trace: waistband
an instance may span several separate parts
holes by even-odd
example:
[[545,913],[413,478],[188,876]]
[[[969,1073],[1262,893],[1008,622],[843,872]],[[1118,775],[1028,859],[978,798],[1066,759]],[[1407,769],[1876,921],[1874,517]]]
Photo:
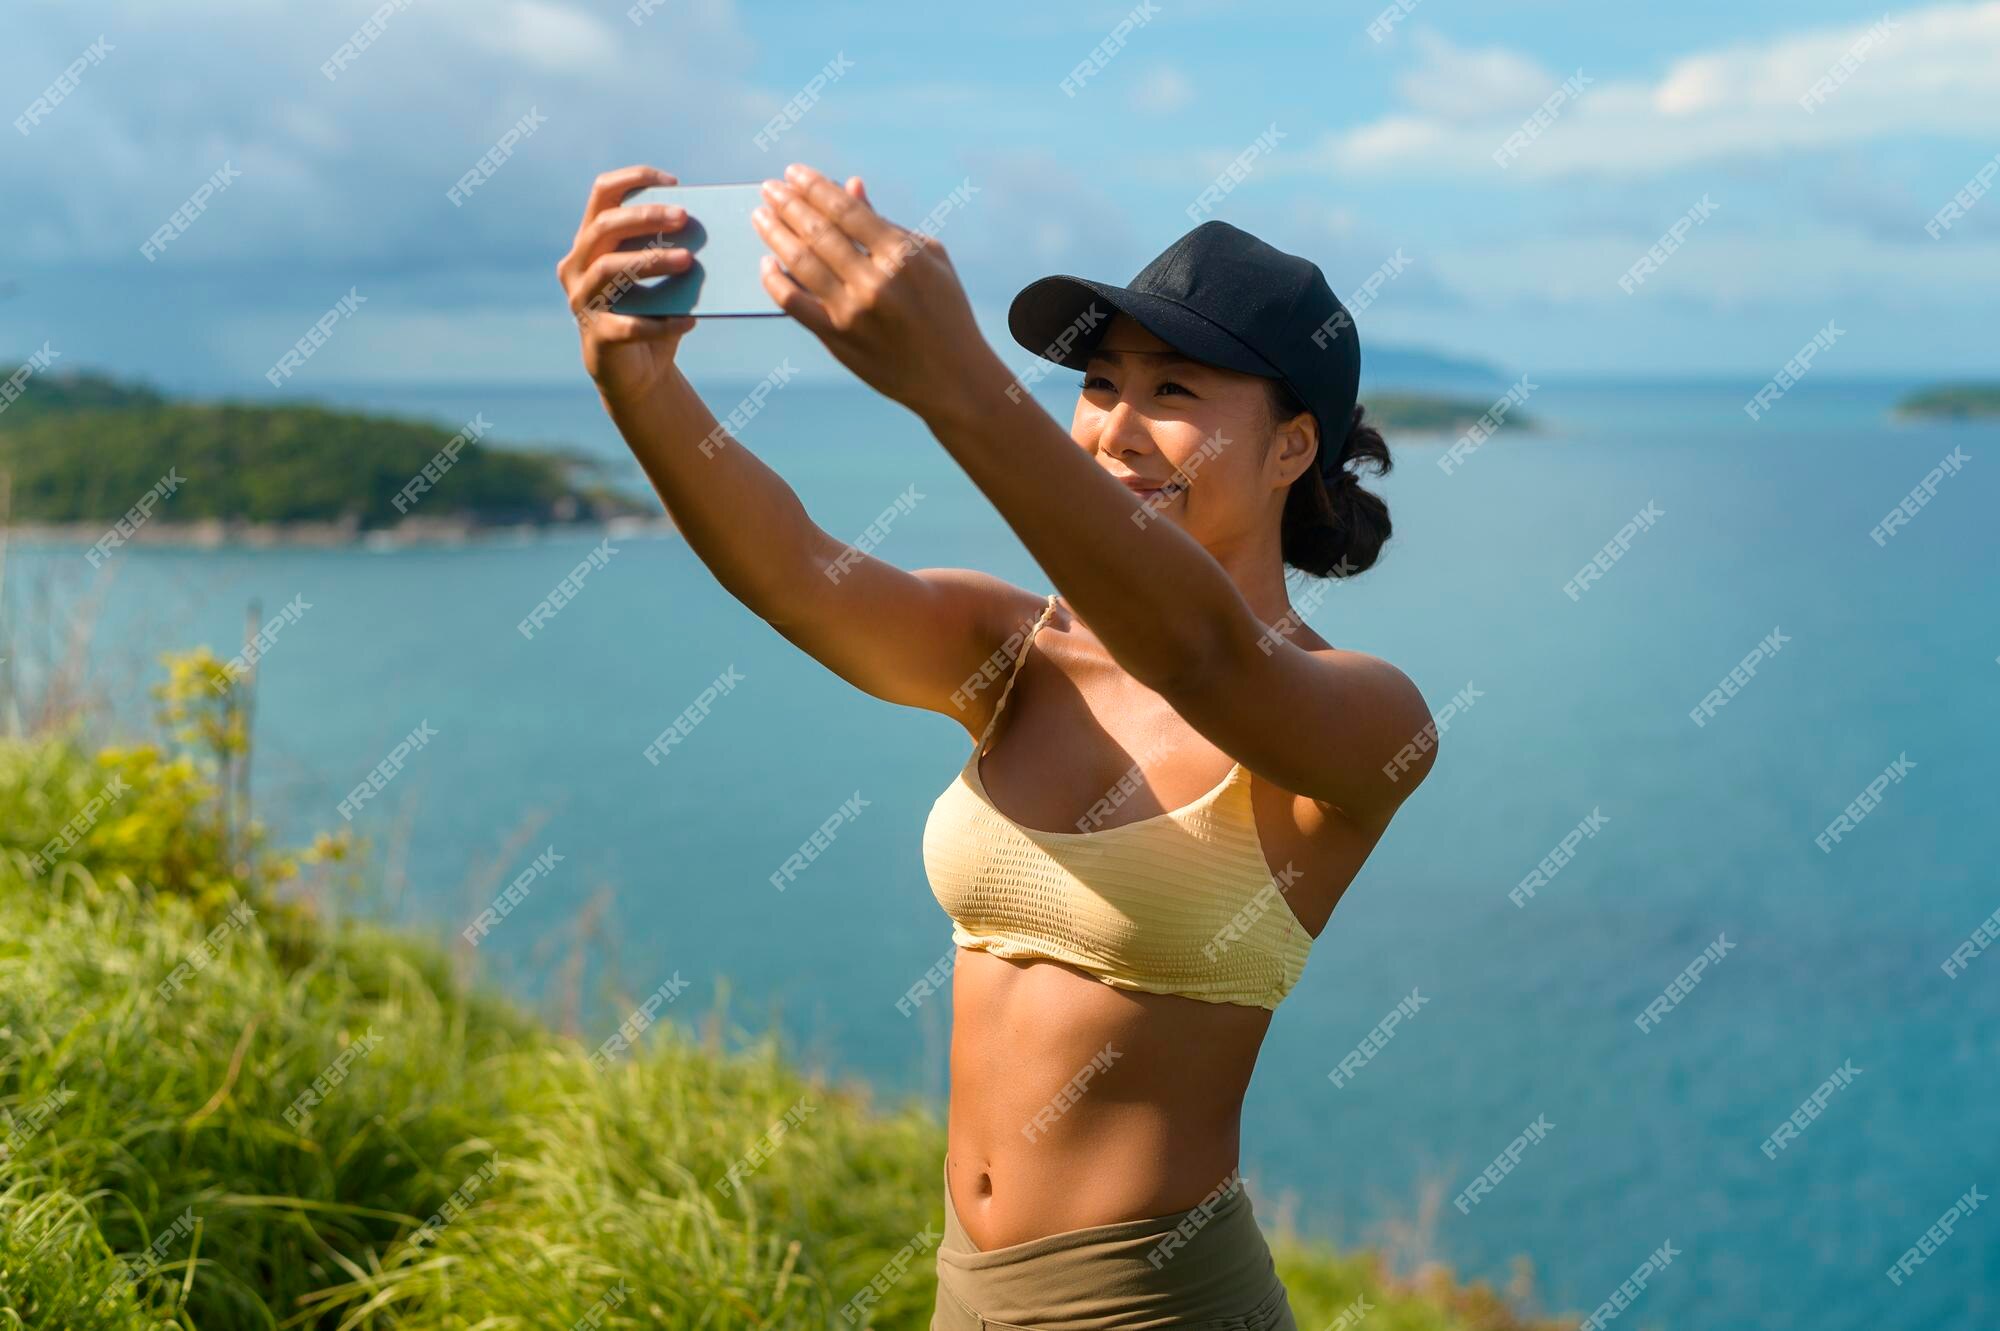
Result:
[[991,1323],[1016,1324],[1058,1331],[1176,1325],[1203,1319],[1245,1317],[1251,1326],[1291,1325],[1284,1291],[1240,1176],[1234,1174],[1198,1205],[1163,1216],[1115,1222],[1052,1234],[991,1250],[979,1250],[964,1232],[951,1201],[948,1165],[945,1171],[945,1227],[937,1252],[939,1290]]

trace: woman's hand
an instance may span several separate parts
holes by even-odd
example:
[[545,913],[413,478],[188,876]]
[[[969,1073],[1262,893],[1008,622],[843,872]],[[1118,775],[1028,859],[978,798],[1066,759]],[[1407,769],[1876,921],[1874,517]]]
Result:
[[793,163],[784,182],[765,182],[765,206],[754,217],[760,234],[776,256],[762,260],[763,284],[781,309],[807,327],[865,383],[923,416],[969,390],[985,362],[998,362],[982,338],[962,286],[941,244],[928,234],[909,231],[882,218],[873,209],[857,176],[844,189],[809,167]]
[[691,316],[643,317],[611,313],[608,302],[642,278],[684,272],[692,265],[692,256],[684,247],[618,251],[619,243],[634,236],[662,237],[685,226],[685,211],[677,206],[653,205],[623,206],[620,201],[636,188],[678,184],[674,176],[647,166],[633,166],[601,174],[594,182],[572,248],[555,267],[579,327],[584,366],[607,400],[613,396],[643,396],[674,370],[673,359],[681,339],[697,322]]

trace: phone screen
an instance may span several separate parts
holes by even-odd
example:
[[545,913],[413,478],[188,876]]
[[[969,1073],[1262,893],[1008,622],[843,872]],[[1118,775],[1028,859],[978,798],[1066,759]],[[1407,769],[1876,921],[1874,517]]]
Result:
[[616,295],[608,305],[612,312],[629,315],[719,317],[784,317],[761,281],[760,260],[772,252],[756,229],[750,214],[765,202],[760,183],[685,185],[641,187],[622,199],[624,205],[676,204],[686,209],[687,221],[680,230],[632,237],[617,246],[621,251],[658,247],[690,249],[695,263],[687,272],[638,279],[638,284]]

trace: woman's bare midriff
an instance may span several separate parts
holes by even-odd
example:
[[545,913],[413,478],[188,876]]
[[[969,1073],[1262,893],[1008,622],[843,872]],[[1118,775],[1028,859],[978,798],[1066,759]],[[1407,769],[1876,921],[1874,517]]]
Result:
[[952,1202],[964,1231],[978,1249],[989,1250],[1068,1230],[1171,1213],[1198,1205],[1237,1169],[1242,1101],[1271,1012],[1266,1009],[1114,988],[1057,962],[1008,960],[961,948],[955,966],[947,1163]]

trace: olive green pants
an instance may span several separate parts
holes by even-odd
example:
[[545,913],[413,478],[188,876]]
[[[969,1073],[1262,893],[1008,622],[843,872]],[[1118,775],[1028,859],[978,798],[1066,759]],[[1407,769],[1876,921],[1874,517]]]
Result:
[[931,1331],[1124,1331],[1143,1328],[1192,1328],[1198,1331],[1297,1331],[1288,1299],[1239,1177],[1233,1176],[1197,1206],[1165,1216],[1124,1221],[1063,1232],[988,1251],[978,1250],[964,1233],[952,1205],[947,1172],[944,1231],[937,1251],[938,1287]]

